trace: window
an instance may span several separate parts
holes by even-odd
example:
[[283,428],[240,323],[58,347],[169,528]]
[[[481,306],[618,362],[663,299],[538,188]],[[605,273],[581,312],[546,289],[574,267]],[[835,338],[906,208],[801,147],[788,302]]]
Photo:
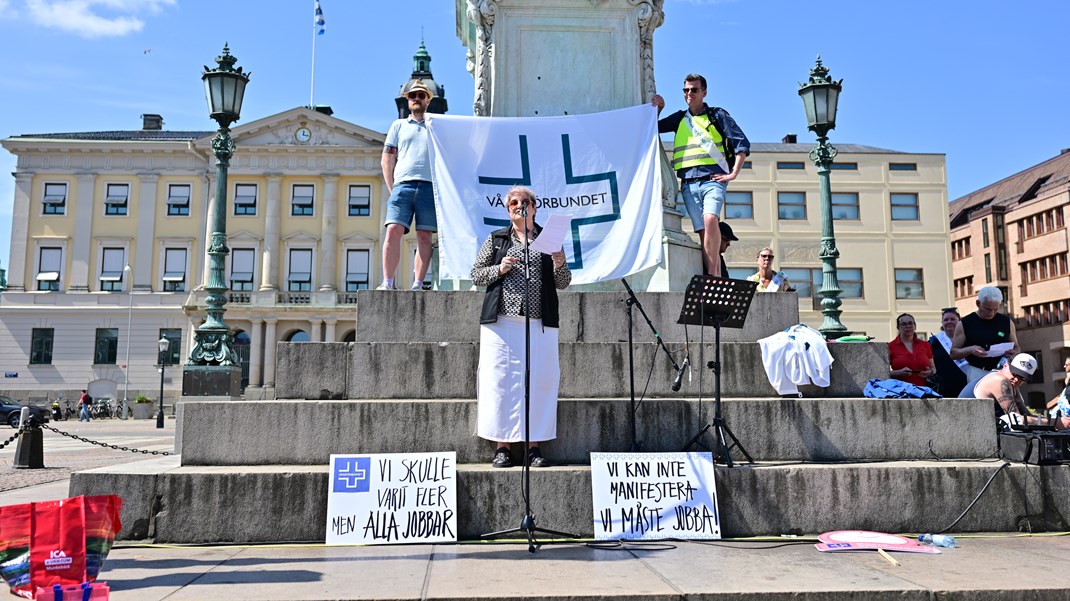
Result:
[[48,215],[64,215],[67,192],[67,183],[44,183],[43,210],[43,214]]
[[799,162],[791,161],[778,161],[776,165],[777,169],[792,170],[805,170],[805,163],[800,161]]
[[107,184],[106,188],[105,205],[105,215],[127,215],[129,200],[129,184]]
[[784,220],[806,220],[806,214],[805,193],[801,192],[778,192],[778,205],[779,219]]
[[858,170],[858,164],[855,162],[833,162],[831,165],[831,170]]
[[97,328],[96,332],[93,363],[97,365],[116,364],[117,349],[118,343],[118,328]]
[[745,161],[743,165],[742,169],[752,169],[752,162],[750,161]]
[[745,279],[754,274],[756,270],[752,267],[729,267],[728,270],[730,279]]
[[986,253],[984,256],[985,274],[986,279],[986,283],[992,283],[992,278],[991,255]]
[[293,185],[292,192],[292,209],[291,214],[295,216],[312,216],[314,213],[314,186],[310,185]]
[[349,185],[348,216],[370,216],[370,186],[366,185]]
[[230,289],[236,291],[253,291],[254,264],[255,256],[253,249],[234,249],[231,253],[231,268]]
[[745,191],[740,192],[726,192],[726,198],[725,219],[753,219],[753,192]]
[[101,257],[101,269],[99,278],[101,291],[121,291],[123,287],[123,268],[125,264],[124,256],[126,251],[122,248],[104,248]]
[[235,189],[234,215],[247,215],[251,216],[256,215],[257,197],[257,186],[254,184],[236,184]]
[[810,297],[815,295],[816,291],[820,289],[822,274],[821,268],[784,268],[780,270],[787,276],[794,287],[799,297]]
[[62,249],[58,247],[42,247],[39,249],[38,272],[36,277],[37,285],[37,290],[46,291],[58,291],[59,287],[62,262]]
[[922,269],[894,269],[895,279],[896,299],[924,299],[924,293],[923,274]]
[[164,250],[163,287],[163,292],[181,292],[186,290],[186,249],[179,249],[169,248]]
[[52,363],[52,357],[54,337],[54,328],[32,328],[31,341],[30,365],[48,365]]
[[855,192],[847,193],[831,193],[832,214],[834,220],[860,220],[859,195]]
[[181,363],[181,334],[182,330],[177,328],[160,328],[160,336],[157,340],[162,339],[166,339],[170,342],[167,353],[163,358],[166,365],[175,365]]
[[889,163],[889,171],[917,171],[917,163]]
[[956,300],[969,297],[973,295],[973,275],[954,280],[954,291]]
[[167,203],[167,216],[182,216],[189,215],[191,191],[191,186],[188,184],[170,184],[169,189]]
[[891,216],[892,220],[919,220],[919,214],[918,195],[915,193],[890,193],[891,211]]
[[289,256],[289,265],[288,290],[297,292],[304,291],[311,291],[312,249],[291,249]]
[[[988,219],[982,219],[982,242],[984,248],[989,248],[990,244],[990,240]],[[1031,221],[1030,226],[1031,228]]]
[[369,289],[369,266],[370,250],[347,250],[347,269],[345,287],[346,292],[352,291]]

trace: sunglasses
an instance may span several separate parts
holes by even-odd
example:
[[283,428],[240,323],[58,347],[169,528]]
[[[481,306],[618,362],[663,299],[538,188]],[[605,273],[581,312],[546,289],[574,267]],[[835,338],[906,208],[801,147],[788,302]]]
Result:
[[426,93],[422,92],[414,92],[407,95],[407,98],[412,99],[418,99],[422,100],[427,98]]
[[774,255],[768,254],[762,254],[758,256],[760,257],[758,258],[765,259],[770,259],[770,260],[774,258]]
[[703,91],[703,89],[696,87],[684,87],[683,89],[683,93],[685,94],[692,93],[696,94]]
[[529,206],[532,204],[529,200],[525,199],[522,200],[513,198],[515,199],[509,199],[508,204],[509,207],[521,206]]

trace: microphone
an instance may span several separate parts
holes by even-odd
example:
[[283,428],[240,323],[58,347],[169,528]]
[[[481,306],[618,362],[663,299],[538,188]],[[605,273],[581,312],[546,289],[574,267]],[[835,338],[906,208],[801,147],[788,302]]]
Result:
[[684,359],[679,368],[672,385],[671,390],[675,392],[680,390],[681,386],[682,379],[685,371],[689,365],[689,355]]

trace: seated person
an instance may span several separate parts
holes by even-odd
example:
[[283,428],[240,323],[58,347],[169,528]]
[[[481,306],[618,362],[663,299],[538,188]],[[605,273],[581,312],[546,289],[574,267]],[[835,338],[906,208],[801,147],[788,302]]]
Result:
[[1058,414],[1062,416],[1070,416],[1070,356],[1064,362],[1064,372],[1066,372],[1064,379],[1064,390],[1047,403],[1047,408],[1052,418]]
[[967,381],[964,370],[968,363],[965,359],[952,360],[950,356],[952,345],[952,339],[960,319],[956,308],[951,307],[943,309],[941,321],[941,330],[932,335],[929,340],[940,386],[939,392],[946,396],[954,394],[961,390],[966,385]]
[[916,335],[916,321],[912,315],[904,313],[899,316],[896,321],[898,336],[889,343],[890,377],[920,386],[926,386],[926,379],[936,372],[932,349],[927,341],[919,339]]
[[772,267],[774,256],[775,256],[771,248],[765,247],[758,252],[756,259],[758,268],[756,273],[746,279],[750,281],[758,282],[757,292],[796,291],[784,273],[775,271]]
[[[1049,420],[1044,420],[1030,413],[1019,391],[1020,386],[1031,378],[1037,367],[1036,359],[1029,354],[1021,353],[1002,366],[998,371],[989,373],[980,378],[969,383],[958,396],[962,398],[992,398],[995,404],[995,414],[998,419],[1008,416],[1016,423],[1023,423],[1027,425],[1048,425]],[[1070,428],[1070,417],[1063,417],[1055,425],[1061,429]]]

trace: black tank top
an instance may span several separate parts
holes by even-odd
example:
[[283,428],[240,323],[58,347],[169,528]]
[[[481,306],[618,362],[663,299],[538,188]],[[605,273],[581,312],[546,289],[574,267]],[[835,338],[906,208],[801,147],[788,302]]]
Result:
[[[968,315],[961,320],[966,341],[965,346],[980,345],[987,351],[993,344],[1010,342],[1010,319],[1006,315],[997,314],[990,320],[981,319],[975,312]],[[970,355],[965,358],[971,366],[986,370],[996,369],[1001,357],[979,357]]]

